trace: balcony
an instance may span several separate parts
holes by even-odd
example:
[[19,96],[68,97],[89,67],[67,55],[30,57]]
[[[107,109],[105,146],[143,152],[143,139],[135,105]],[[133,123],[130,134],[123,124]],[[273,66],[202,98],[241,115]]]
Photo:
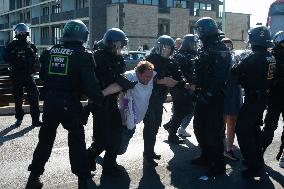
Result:
[[77,8],[76,18],[90,17],[89,16],[89,7],[84,8],[78,9]]
[[4,29],[6,29],[10,28],[10,27],[9,23],[5,23],[4,25]]
[[49,21],[49,15],[44,15],[46,16],[41,16],[41,23],[48,23]]
[[36,18],[32,18],[31,24],[33,25],[38,24],[39,24],[39,17],[34,17]]
[[67,20],[74,19],[74,10],[70,11],[68,11],[60,13],[52,14],[51,17],[51,22],[61,21],[63,20]]
[[40,43],[42,44],[40,45],[49,45],[49,38],[45,38],[41,37]]

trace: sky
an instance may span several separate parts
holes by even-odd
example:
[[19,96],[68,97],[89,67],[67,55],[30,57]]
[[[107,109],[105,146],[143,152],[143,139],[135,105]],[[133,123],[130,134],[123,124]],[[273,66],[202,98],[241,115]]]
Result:
[[244,13],[251,14],[250,20],[251,26],[255,26],[257,23],[261,23],[264,25],[265,25],[270,4],[276,0],[225,0],[225,11],[227,12]]

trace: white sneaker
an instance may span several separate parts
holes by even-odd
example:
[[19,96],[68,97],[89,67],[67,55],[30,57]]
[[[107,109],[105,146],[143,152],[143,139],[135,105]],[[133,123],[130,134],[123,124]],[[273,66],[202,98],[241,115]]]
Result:
[[180,127],[179,127],[177,132],[179,136],[184,137],[190,137],[191,136],[184,128]]
[[279,166],[282,168],[284,168],[284,150],[280,158],[279,162]]

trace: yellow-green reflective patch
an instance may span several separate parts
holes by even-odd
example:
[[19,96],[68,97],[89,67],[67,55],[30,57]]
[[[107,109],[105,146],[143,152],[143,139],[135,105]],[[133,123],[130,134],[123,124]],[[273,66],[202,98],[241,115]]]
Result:
[[69,58],[68,56],[60,55],[51,55],[49,66],[49,69],[48,74],[59,75],[68,75],[68,66]]

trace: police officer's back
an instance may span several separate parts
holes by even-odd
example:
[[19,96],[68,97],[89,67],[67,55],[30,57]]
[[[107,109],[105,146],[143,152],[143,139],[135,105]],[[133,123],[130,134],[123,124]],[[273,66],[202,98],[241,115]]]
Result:
[[263,26],[253,28],[249,32],[249,42],[251,45],[252,52],[238,64],[235,65],[232,69],[232,73],[237,75],[242,86],[245,92],[245,98],[244,103],[239,113],[236,128],[236,132],[241,152],[248,168],[242,171],[242,176],[249,177],[260,176],[264,166],[264,162],[261,147],[261,132],[260,127],[262,124],[263,113],[267,104],[267,96],[270,83],[273,78],[275,63],[275,59],[267,49],[270,45],[270,33],[268,29]]
[[29,27],[23,23],[18,23],[15,28],[15,39],[8,44],[5,50],[4,55],[4,60],[10,64],[10,75],[12,80],[13,90],[13,94],[15,101],[15,116],[17,120],[16,124],[20,125],[24,116],[24,112],[22,108],[23,100],[23,89],[25,88],[27,92],[27,96],[29,101],[30,107],[30,111],[32,119],[32,126],[40,126],[39,116],[38,91],[33,76],[35,70],[35,66],[37,62],[37,49],[35,45],[26,39],[29,35]]
[[60,123],[68,132],[68,137],[69,153],[72,172],[78,177],[78,182],[79,188],[89,188],[89,185],[93,185],[91,178],[91,174],[88,163],[83,124],[82,123],[82,106],[80,100],[81,95],[85,95],[92,99],[95,103],[100,103],[102,95],[94,73],[94,69],[95,63],[91,53],[82,46],[87,40],[88,34],[88,30],[85,24],[79,20],[68,21],[63,30],[63,36],[61,39],[62,44],[56,45],[49,50],[44,51],[40,58],[42,66],[41,68],[40,77],[44,82],[45,92],[44,97],[43,120],[43,125],[39,132],[39,141],[33,155],[33,160],[29,167],[30,175],[26,188],[41,188],[43,184],[39,181],[39,177],[44,171],[44,165],[49,159],[56,135],[56,130]]

